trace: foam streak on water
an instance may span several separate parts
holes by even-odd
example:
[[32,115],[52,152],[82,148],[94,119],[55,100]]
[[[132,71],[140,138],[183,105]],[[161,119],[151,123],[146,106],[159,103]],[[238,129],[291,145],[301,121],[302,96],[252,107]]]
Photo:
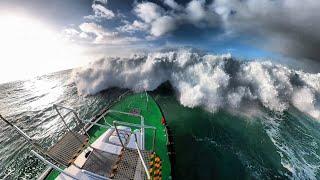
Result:
[[[281,158],[281,164],[290,172],[293,179],[315,179],[319,178],[320,174],[320,158],[318,150],[319,146],[318,147],[319,139],[316,138],[320,135],[318,133],[314,134],[308,130],[313,128],[312,126],[319,126],[313,122],[305,116],[301,115],[299,117],[295,116],[296,110],[290,110],[289,113],[278,115],[273,114],[263,117],[263,122],[265,126],[268,135],[276,147]],[[311,126],[307,123],[314,124]]]

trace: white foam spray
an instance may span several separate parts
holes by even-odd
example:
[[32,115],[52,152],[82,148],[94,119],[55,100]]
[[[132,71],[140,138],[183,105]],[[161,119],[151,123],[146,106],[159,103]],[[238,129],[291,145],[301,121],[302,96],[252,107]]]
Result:
[[[230,54],[218,55],[200,53],[189,49],[170,50],[170,51],[136,55],[129,58],[105,58],[92,63],[88,66],[75,70],[73,79],[77,86],[78,93],[82,95],[88,95],[97,93],[102,90],[112,87],[128,88],[136,91],[153,90],[168,80],[176,92],[179,100],[182,105],[193,108],[200,106],[212,112],[222,108],[242,111],[243,109],[250,111],[255,108],[245,108],[257,104],[275,113],[275,117],[264,115],[266,120],[262,122],[266,125],[266,132],[275,146],[277,147],[283,167],[289,170],[292,174],[292,179],[304,179],[306,178],[315,179],[319,168],[315,165],[309,164],[305,155],[300,141],[290,137],[283,137],[279,126],[282,119],[277,117],[278,112],[282,112],[293,106],[316,120],[320,120],[320,73],[316,74],[307,73],[290,69],[282,65],[276,64],[266,61],[239,61],[232,58]],[[296,145],[293,147],[285,141],[282,140],[288,138]],[[318,159],[319,158],[312,149],[312,153]]]
[[319,98],[320,94],[320,74],[311,74],[293,70],[283,66],[266,61],[253,61],[247,62],[234,60],[230,54],[218,55],[200,53],[189,49],[180,49],[163,52],[157,52],[145,54],[135,55],[129,58],[114,58],[110,57],[98,60],[85,67],[76,70],[74,74],[74,82],[76,83],[79,94],[86,95],[98,93],[100,91],[112,87],[128,88],[135,91],[154,90],[165,81],[169,81],[175,90],[182,105],[189,107],[201,106],[208,110],[213,112],[220,108],[239,108],[242,103],[250,101],[258,101],[261,105],[270,110],[281,112],[287,109],[291,104],[301,111],[319,120],[320,116]]

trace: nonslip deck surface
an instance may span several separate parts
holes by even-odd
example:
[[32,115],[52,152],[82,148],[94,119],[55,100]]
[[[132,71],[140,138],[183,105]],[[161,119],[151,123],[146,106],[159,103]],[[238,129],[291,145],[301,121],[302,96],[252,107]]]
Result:
[[72,162],[75,160],[75,159],[83,149],[88,143],[88,137],[85,135],[80,134],[75,132],[68,132],[52,147],[48,150],[48,154],[66,166],[67,166]]
[[118,156],[113,154],[107,153],[103,151],[96,149],[94,149],[87,158],[86,162],[85,163],[82,168],[91,172],[93,172],[102,176],[106,176],[107,177],[111,174],[112,168],[112,166],[116,163]]

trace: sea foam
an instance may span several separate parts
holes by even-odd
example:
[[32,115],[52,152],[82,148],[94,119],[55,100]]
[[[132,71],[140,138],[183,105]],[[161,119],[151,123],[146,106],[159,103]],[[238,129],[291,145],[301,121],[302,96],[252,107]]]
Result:
[[91,95],[112,87],[127,88],[138,92],[146,90],[150,91],[155,89],[164,82],[168,81],[176,91],[179,100],[182,105],[189,107],[195,107],[199,106],[213,112],[221,108],[227,108],[236,109],[249,102],[256,101],[264,107],[272,111],[281,112],[287,109],[291,105],[316,119],[320,120],[320,73],[316,74],[312,74],[294,70],[281,65],[272,63],[269,61],[239,61],[233,58],[228,54],[219,55],[200,53],[190,49],[179,49],[151,53],[134,55],[129,58],[124,58],[106,57],[74,71],[73,80],[76,84],[79,94],[84,95]]

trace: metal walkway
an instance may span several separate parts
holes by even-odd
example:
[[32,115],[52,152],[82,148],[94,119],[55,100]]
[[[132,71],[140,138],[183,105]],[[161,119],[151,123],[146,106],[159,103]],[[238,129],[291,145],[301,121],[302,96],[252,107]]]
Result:
[[[117,165],[116,163],[117,168],[113,175],[109,177],[115,179],[119,180],[123,180],[125,179],[128,180],[141,179],[146,179],[146,175],[139,158],[138,151],[134,149],[130,149],[126,148],[123,152],[122,156],[120,156],[120,160]],[[141,152],[145,162],[148,162],[148,159],[151,153],[152,152],[140,150],[142,151]]]
[[70,165],[76,158],[79,154],[85,148],[88,143],[88,137],[85,135],[80,134],[75,132],[69,132],[63,136],[57,143],[48,150],[48,154],[53,158],[57,160],[66,166]]
[[110,173],[111,175],[112,167],[116,162],[119,156],[112,154],[96,149],[94,149],[89,155],[85,163],[82,168],[83,169],[93,172],[102,176],[109,177]]

